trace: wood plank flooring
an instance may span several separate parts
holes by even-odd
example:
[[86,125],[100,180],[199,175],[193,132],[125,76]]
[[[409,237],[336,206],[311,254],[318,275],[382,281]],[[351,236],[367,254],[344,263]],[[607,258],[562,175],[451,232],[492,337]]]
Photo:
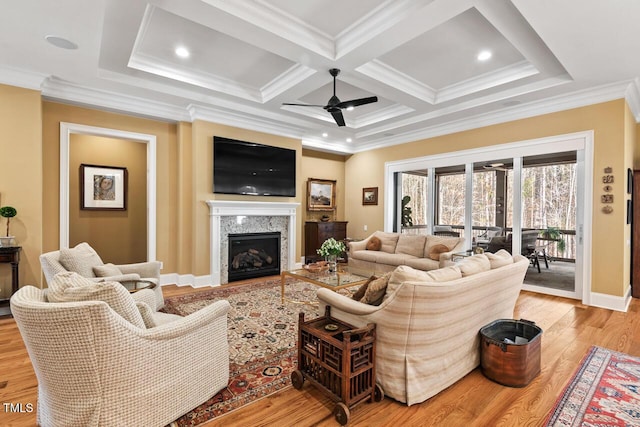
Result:
[[[521,426],[539,426],[591,345],[597,345],[640,357],[640,299],[633,299],[628,312],[624,313],[582,305],[577,301],[522,291],[518,301],[514,318],[522,318],[534,321],[543,329],[542,342],[542,373],[525,388],[504,387],[489,380],[477,369],[452,386],[425,402],[408,407],[388,398],[378,403],[359,405],[351,411],[351,426]],[[206,423],[207,427],[222,426],[337,426],[332,414],[334,403],[306,383],[301,391],[290,388],[256,402],[219,419]],[[0,426],[35,426],[35,412],[7,412],[5,403],[37,404],[37,381],[27,353],[14,320],[4,317],[0,322],[0,418]],[[163,286],[165,297],[201,291],[190,287]]]

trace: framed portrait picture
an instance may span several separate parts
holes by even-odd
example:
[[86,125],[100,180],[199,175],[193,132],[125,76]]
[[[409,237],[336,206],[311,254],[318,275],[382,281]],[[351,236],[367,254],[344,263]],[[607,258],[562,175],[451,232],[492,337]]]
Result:
[[370,187],[368,188],[363,188],[362,204],[365,205],[377,205],[378,203],[378,187]]
[[333,211],[335,208],[336,180],[325,180],[310,178],[309,177],[307,187],[307,209],[310,211]]
[[628,168],[627,171],[627,192],[628,194],[632,194],[633,192],[633,170],[630,168]]
[[80,208],[83,210],[126,210],[127,192],[127,169],[120,167],[80,164]]

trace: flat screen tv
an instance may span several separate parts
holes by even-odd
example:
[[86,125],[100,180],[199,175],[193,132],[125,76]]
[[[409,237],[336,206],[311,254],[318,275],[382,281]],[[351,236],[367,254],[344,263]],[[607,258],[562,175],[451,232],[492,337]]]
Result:
[[296,151],[294,150],[214,136],[213,151],[213,193],[265,196],[275,196],[296,197]]

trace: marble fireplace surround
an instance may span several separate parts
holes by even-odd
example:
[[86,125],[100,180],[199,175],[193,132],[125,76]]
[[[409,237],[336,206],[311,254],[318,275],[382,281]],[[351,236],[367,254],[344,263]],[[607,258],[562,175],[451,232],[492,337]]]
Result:
[[[281,270],[289,270],[295,268],[296,230],[296,212],[300,203],[236,201],[226,201],[210,200],[206,202],[209,207],[210,225],[210,253],[211,285],[216,286],[227,283],[228,249],[228,234],[240,232],[258,232],[281,231]],[[243,230],[243,224],[247,225]]]

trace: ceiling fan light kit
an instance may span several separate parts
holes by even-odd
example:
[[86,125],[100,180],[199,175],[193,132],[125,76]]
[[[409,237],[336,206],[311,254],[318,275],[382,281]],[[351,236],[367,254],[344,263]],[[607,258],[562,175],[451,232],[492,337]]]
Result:
[[333,68],[328,71],[333,77],[333,93],[326,106],[318,105],[294,103],[283,103],[283,105],[313,107],[321,107],[330,113],[339,127],[345,126],[345,121],[342,112],[343,109],[351,109],[355,107],[372,103],[377,102],[378,100],[377,96],[373,96],[345,101],[341,101],[336,95],[336,78],[341,69]]

